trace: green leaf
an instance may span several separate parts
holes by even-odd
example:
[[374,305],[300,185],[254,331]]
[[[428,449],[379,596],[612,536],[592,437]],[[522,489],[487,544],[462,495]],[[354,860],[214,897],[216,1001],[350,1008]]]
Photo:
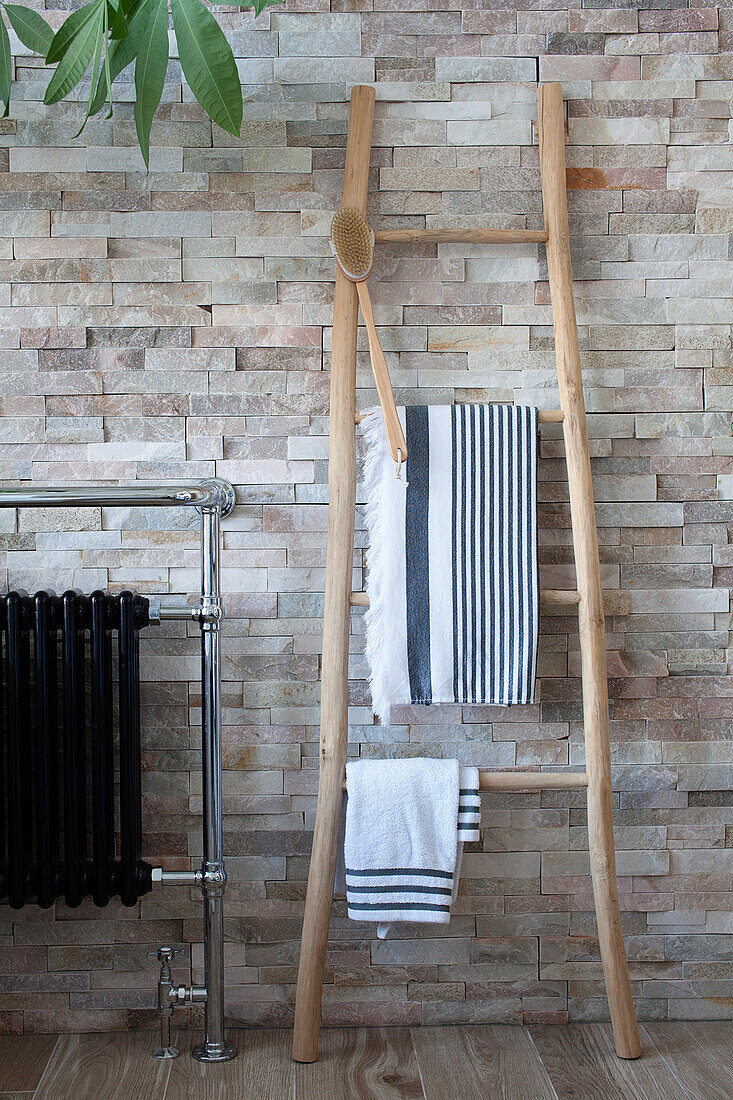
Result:
[[122,9],[110,0],[107,6],[107,14],[111,36],[114,39],[119,40],[128,36],[128,24]]
[[255,13],[255,19],[264,10],[268,7],[281,4],[285,1],[283,0],[216,0],[217,6],[231,6],[239,8],[253,8]]
[[149,167],[149,140],[152,121],[162,95],[169,57],[168,22],[168,0],[151,0],[149,14],[136,59],[135,70],[136,99],[134,113],[137,136],[146,167]]
[[10,90],[12,79],[12,62],[8,32],[4,22],[0,17],[0,98],[4,104],[5,108],[3,118],[8,114],[9,106]]
[[10,24],[23,45],[45,58],[49,49],[54,36],[53,30],[37,11],[19,5],[5,4],[4,8],[7,13]]
[[92,0],[87,4],[73,12],[65,21],[53,37],[46,56],[46,63],[52,64],[61,60],[76,35],[82,32],[88,23],[99,15],[104,0]]
[[82,79],[97,50],[99,41],[103,36],[104,14],[104,2],[96,4],[95,14],[84,22],[79,31],[72,39],[59,62],[46,90],[44,101],[47,105],[57,102],[67,96]]
[[147,19],[148,14],[147,5],[138,8],[134,16],[128,25],[128,37],[115,43],[109,54],[109,75],[104,66],[101,70],[90,114],[94,116],[102,109],[110,90],[111,85],[119,74],[135,59]]
[[250,5],[254,8],[255,18],[264,10],[268,7],[284,2],[284,0],[253,0],[252,5]]
[[89,95],[87,105],[87,110],[85,116],[79,129],[73,137],[77,137],[81,134],[90,116],[93,102],[95,85],[98,80],[98,75],[101,70],[102,57],[102,53],[105,49],[108,27],[106,15],[106,7],[102,8],[103,16],[101,30],[97,37],[94,47],[94,52],[92,64]]
[[226,131],[238,136],[241,128],[243,110],[241,85],[233,53],[225,35],[209,10],[198,0],[172,0],[172,12],[180,59],[185,77],[196,99],[213,120]]

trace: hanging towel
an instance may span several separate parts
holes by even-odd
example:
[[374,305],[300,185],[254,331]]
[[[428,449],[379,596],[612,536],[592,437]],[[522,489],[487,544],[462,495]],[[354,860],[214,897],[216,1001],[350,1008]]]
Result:
[[459,774],[460,785],[457,830],[457,851],[452,900],[456,898],[462,862],[464,844],[480,840],[480,830],[481,808],[479,789],[479,769],[475,767],[467,767],[461,766]]
[[380,938],[385,936],[390,922],[448,923],[457,888],[463,842],[479,839],[480,803],[478,792],[478,768],[461,768],[456,760],[413,759],[401,760],[362,760],[347,763],[347,794],[343,851],[348,913],[351,920],[377,922]]
[[380,411],[372,409],[362,422],[367,447],[364,465],[367,524],[370,536],[366,638],[374,712],[387,724],[392,705],[458,702],[506,705],[533,702],[536,662],[539,599],[536,524],[537,410],[523,405],[455,405],[434,407],[414,406],[398,409],[406,434],[408,457],[402,472],[407,481],[396,478]]
[[344,851],[348,913],[351,919],[385,922],[410,920],[433,923],[449,922],[457,848],[457,829],[459,794],[459,766],[457,761],[415,758],[403,760],[363,760],[346,763],[347,801]]
[[459,844],[480,840],[480,830],[481,808],[479,789],[479,769],[475,767],[469,767],[461,766],[459,773],[460,782],[457,831]]

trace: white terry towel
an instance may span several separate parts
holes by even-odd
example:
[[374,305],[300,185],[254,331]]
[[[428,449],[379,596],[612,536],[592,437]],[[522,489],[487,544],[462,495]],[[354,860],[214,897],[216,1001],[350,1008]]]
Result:
[[369,532],[368,589],[370,605],[366,615],[366,650],[369,663],[374,712],[387,724],[392,705],[458,702],[506,705],[533,702],[535,678],[539,600],[536,523],[537,408],[498,404],[399,408],[409,450],[402,481],[396,478],[380,411],[372,409],[362,422],[367,447],[364,467],[367,524]]
[[349,917],[354,920],[377,922],[382,937],[389,922],[449,923],[451,903],[456,893],[463,841],[477,839],[481,805],[478,798],[478,768],[460,768],[458,761],[415,758],[403,760],[366,760],[347,763],[347,796],[344,847],[345,879]]

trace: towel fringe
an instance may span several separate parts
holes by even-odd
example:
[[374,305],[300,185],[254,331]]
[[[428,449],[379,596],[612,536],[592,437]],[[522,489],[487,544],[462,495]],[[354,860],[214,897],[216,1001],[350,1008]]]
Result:
[[362,467],[366,493],[365,519],[369,536],[367,583],[366,588],[369,598],[369,606],[365,614],[366,636],[366,656],[370,670],[370,683],[373,712],[385,726],[390,723],[390,703],[384,678],[384,662],[377,651],[377,640],[383,638],[386,630],[385,615],[386,604],[385,557],[386,548],[394,544],[390,534],[383,529],[384,511],[380,506],[381,496],[380,487],[384,475],[385,459],[389,452],[387,436],[381,409],[377,406],[368,409],[360,422],[366,446]]

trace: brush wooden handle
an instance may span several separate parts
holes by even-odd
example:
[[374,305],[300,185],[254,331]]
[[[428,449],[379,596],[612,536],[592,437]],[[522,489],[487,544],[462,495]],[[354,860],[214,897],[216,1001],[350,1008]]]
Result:
[[397,411],[389,371],[376,329],[370,297],[366,282],[356,283],[360,306],[367,332],[373,373],[380,403],[383,413],[390,451],[395,462],[404,461],[407,457],[407,447],[401,423]]

